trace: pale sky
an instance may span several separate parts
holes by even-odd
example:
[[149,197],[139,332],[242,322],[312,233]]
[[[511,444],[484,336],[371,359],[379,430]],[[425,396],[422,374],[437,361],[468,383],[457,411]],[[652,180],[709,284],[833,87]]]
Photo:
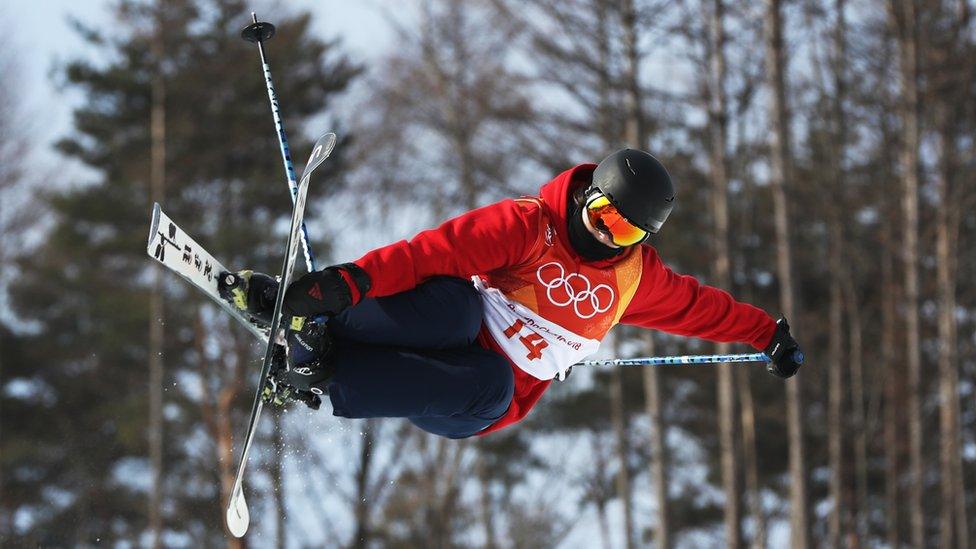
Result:
[[[91,25],[111,23],[108,8],[113,3],[109,0],[0,0],[0,13],[4,21],[12,22],[12,33],[8,41],[18,54],[20,75],[17,80],[37,145],[31,163],[53,169],[52,165],[63,161],[51,149],[50,144],[70,130],[72,107],[80,97],[58,88],[53,72],[56,65],[80,55],[91,54],[67,22],[69,15]],[[323,37],[341,37],[347,52],[357,60],[368,60],[377,56],[390,45],[391,33],[386,15],[393,4],[390,0],[345,1],[341,0],[291,0],[277,3],[293,11],[305,8],[315,13],[314,28]],[[274,7],[258,13],[259,19],[276,21]],[[256,9],[267,6],[268,2],[256,3]]]

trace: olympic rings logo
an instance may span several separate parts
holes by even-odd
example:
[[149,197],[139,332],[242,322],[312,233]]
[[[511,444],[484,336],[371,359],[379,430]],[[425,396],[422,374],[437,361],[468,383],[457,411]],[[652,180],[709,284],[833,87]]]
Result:
[[[588,278],[578,273],[571,273],[567,275],[565,267],[558,262],[554,261],[542,265],[537,271],[537,279],[546,289],[547,296],[552,304],[561,307],[572,305],[575,313],[580,319],[589,319],[597,315],[609,311],[615,300],[614,290],[608,284],[600,284],[594,287]],[[544,271],[557,276],[544,278]],[[575,279],[579,279],[575,287],[573,283]],[[585,306],[581,311],[581,304]],[[551,270],[558,269],[557,273]]]

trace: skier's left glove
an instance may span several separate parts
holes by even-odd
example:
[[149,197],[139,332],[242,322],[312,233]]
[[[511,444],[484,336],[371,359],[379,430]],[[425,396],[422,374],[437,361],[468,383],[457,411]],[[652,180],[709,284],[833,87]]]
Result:
[[335,316],[350,306],[358,303],[369,290],[371,286],[369,275],[361,268],[353,263],[346,263],[306,274],[291,284],[285,292],[284,305],[287,316],[306,317],[315,317],[320,315]]
[[789,324],[785,318],[780,318],[776,324],[776,329],[771,341],[764,351],[770,358],[771,362],[767,364],[767,372],[781,378],[788,378],[794,376],[803,362],[804,356],[796,340],[791,336]]

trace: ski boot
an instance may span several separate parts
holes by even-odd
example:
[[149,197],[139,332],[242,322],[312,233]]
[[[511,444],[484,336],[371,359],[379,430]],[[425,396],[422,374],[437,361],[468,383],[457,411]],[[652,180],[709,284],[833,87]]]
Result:
[[326,393],[328,384],[336,371],[330,360],[332,352],[332,342],[325,324],[300,317],[292,317],[288,330],[287,339],[288,348],[287,353],[284,346],[276,345],[272,359],[272,368],[262,393],[262,398],[268,403],[282,407],[289,399],[298,401],[317,411],[321,403],[321,396]]
[[301,391],[306,391],[316,395],[324,395],[328,384],[335,373],[335,368],[332,362],[333,342],[328,330],[327,323],[302,317],[291,317],[287,339],[288,343],[287,370],[289,383]]
[[262,400],[267,404],[277,407],[284,407],[287,402],[292,401],[300,402],[314,410],[319,410],[321,403],[321,397],[317,394],[294,387],[290,382],[285,348],[277,344],[273,352],[272,369],[265,381],[262,391]]
[[218,275],[218,292],[221,298],[248,315],[249,319],[255,324],[265,330],[269,329],[271,322],[279,286],[279,282],[274,277],[261,273],[256,273],[251,270],[243,270],[235,273],[229,272],[223,272]]
[[[281,345],[276,345],[272,357],[272,365],[262,393],[265,402],[279,406],[290,400],[297,400],[317,410],[334,371],[330,361],[332,343],[324,319],[317,321],[293,315],[282,320],[286,331],[287,349]],[[236,273],[222,272],[218,278],[218,292],[223,299],[246,314],[257,325],[266,330],[270,328],[279,286],[278,281],[270,276],[244,269]]]

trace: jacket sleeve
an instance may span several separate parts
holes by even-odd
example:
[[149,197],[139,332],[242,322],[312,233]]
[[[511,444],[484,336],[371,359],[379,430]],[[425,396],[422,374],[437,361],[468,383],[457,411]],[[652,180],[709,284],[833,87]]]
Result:
[[643,257],[643,267],[642,276],[634,297],[621,319],[622,323],[660,330],[678,335],[697,337],[714,341],[747,343],[759,350],[765,349],[771,339],[776,328],[774,319],[762,310],[752,305],[736,301],[730,294],[720,289],[702,284],[692,276],[676,274],[662,262],[656,251],[648,245],[642,249]]
[[399,293],[413,288],[430,277],[444,275],[466,278],[523,262],[538,245],[543,234],[540,229],[545,220],[541,205],[531,200],[513,200],[509,199],[468,212],[445,222],[437,228],[422,231],[411,239],[397,242],[369,252],[354,262],[369,274],[372,285],[367,297],[379,297]]

